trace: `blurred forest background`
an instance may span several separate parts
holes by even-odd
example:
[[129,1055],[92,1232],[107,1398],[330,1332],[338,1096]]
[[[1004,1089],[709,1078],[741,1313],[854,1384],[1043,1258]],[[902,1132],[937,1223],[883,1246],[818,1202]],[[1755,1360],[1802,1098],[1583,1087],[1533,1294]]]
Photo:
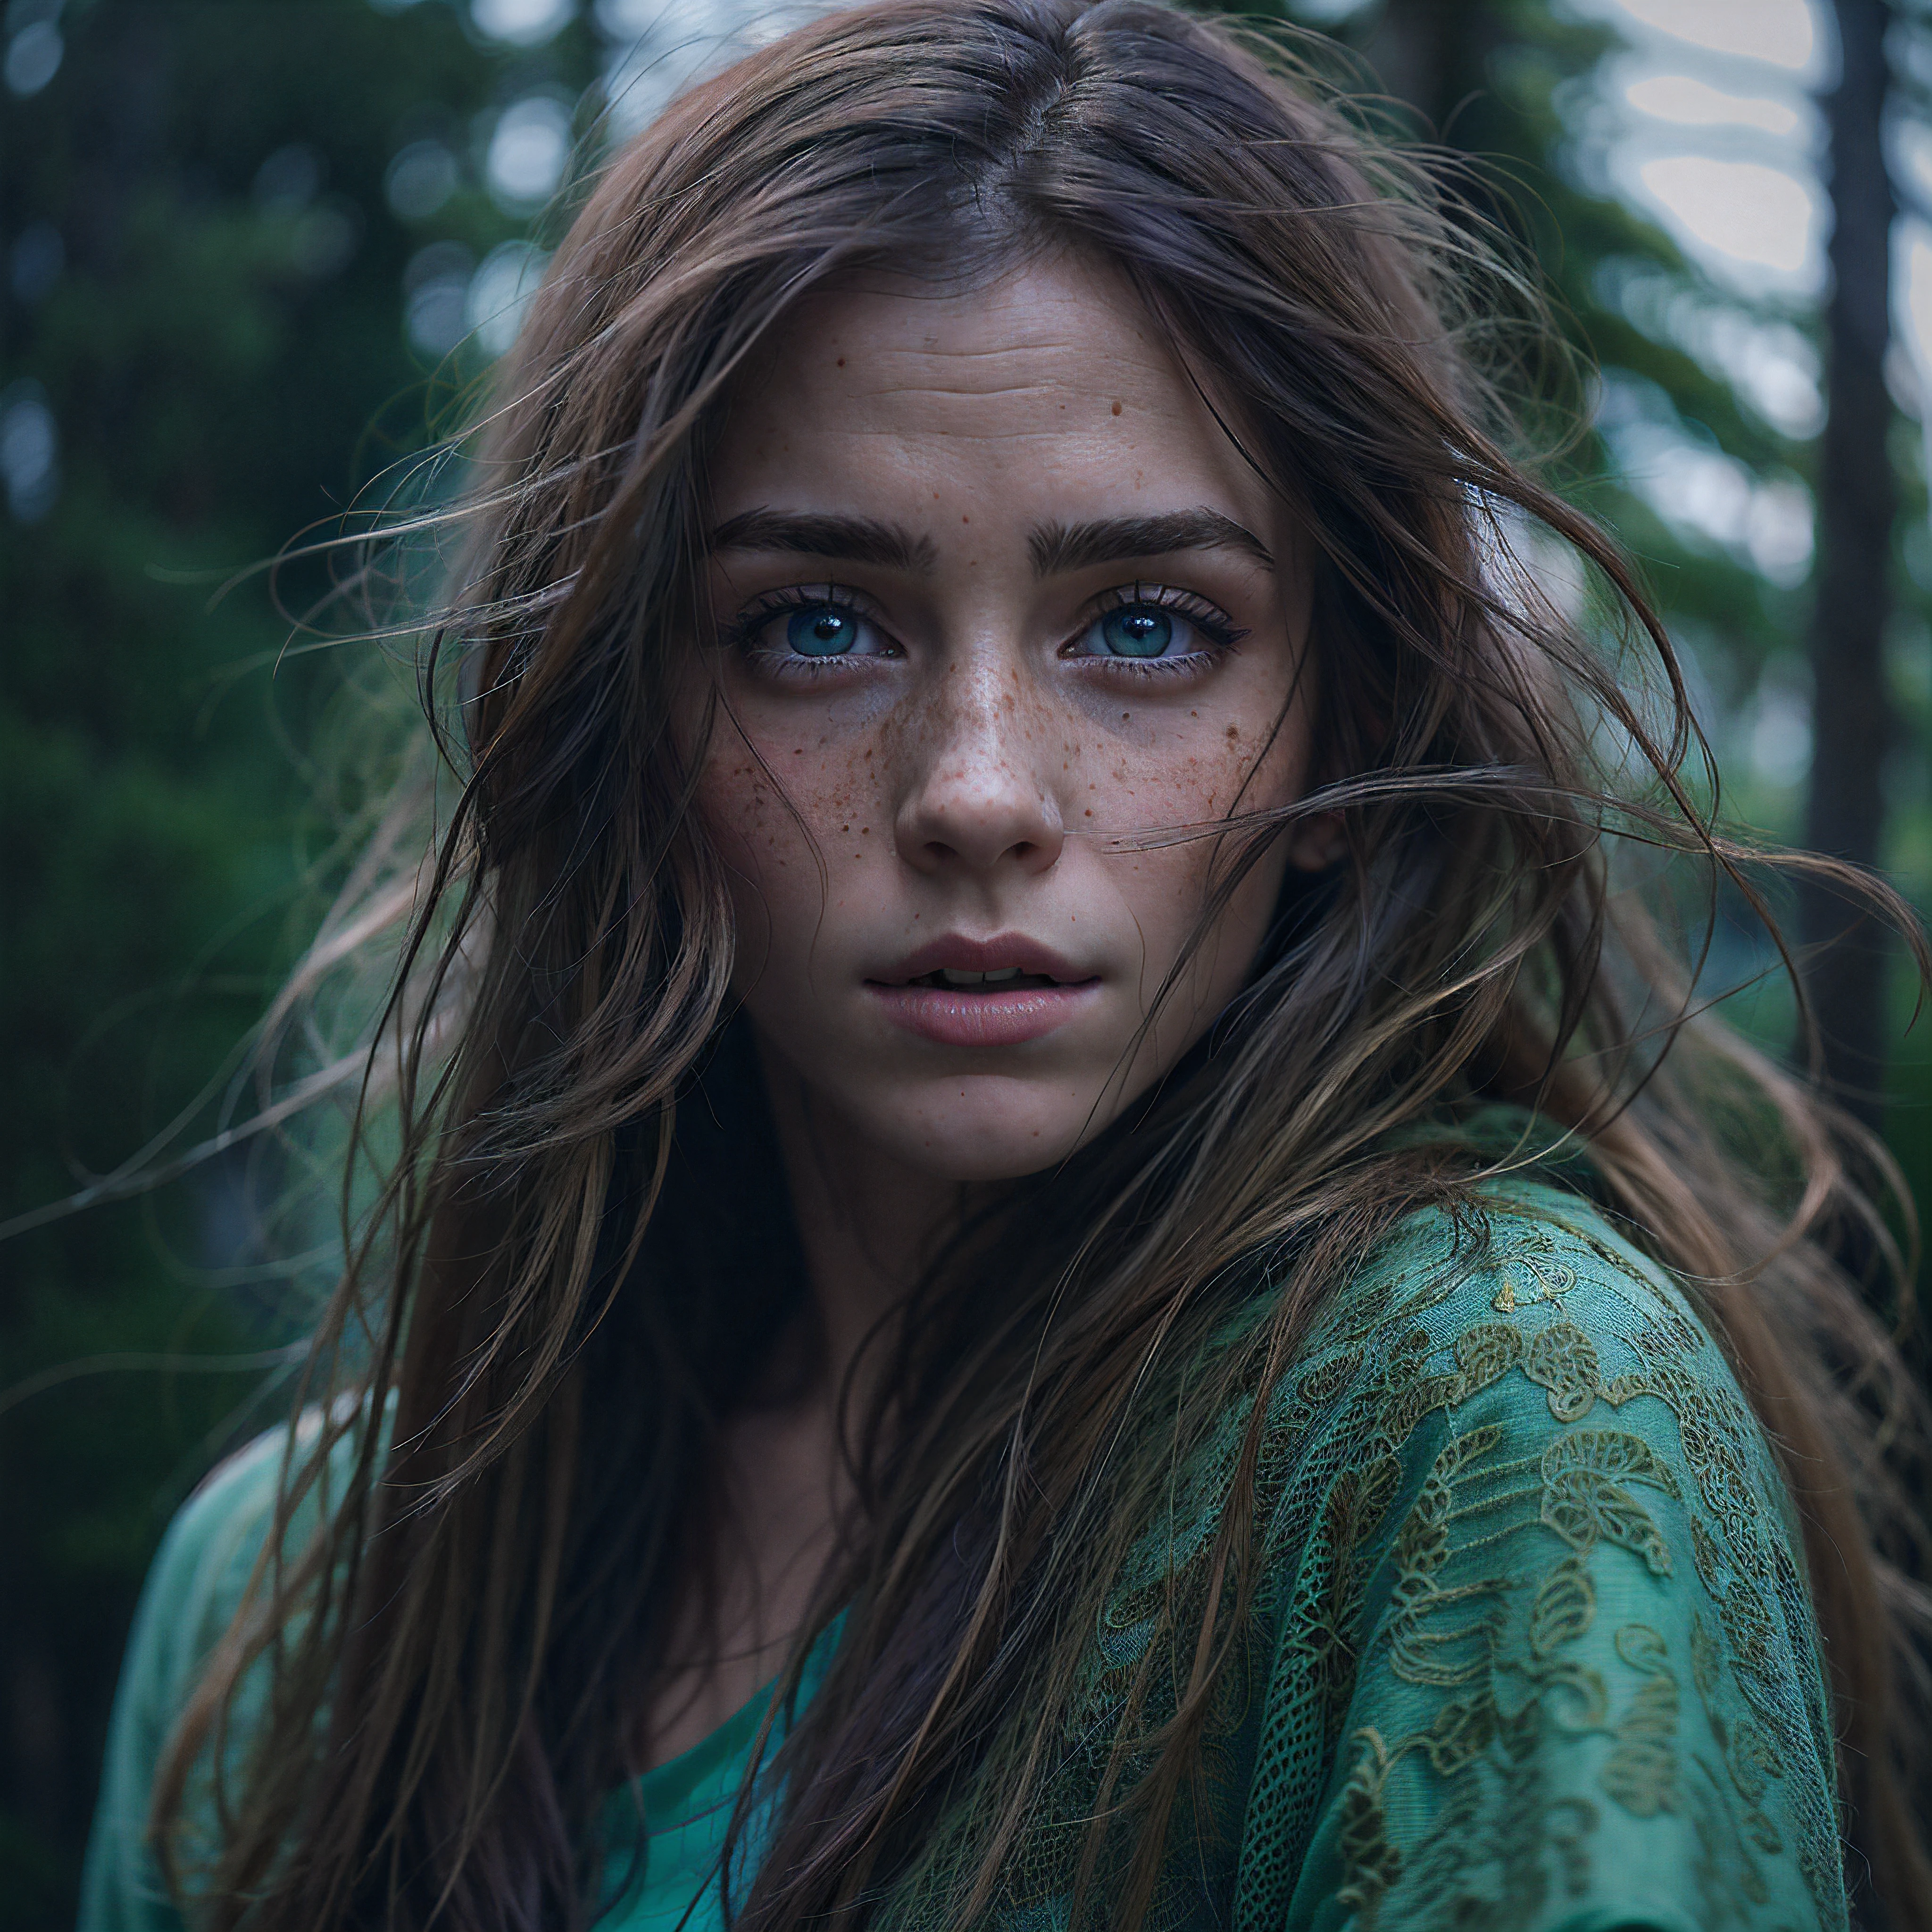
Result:
[[[344,670],[338,653],[284,652],[291,627],[261,578],[213,597],[230,574],[337,517],[390,466],[430,443],[513,332],[572,172],[644,119],[724,32],[764,32],[770,10],[740,0],[9,0],[0,93],[0,1928],[68,1925],[118,1654],[145,1565],[170,1512],[217,1454],[272,1418],[303,1314],[302,1259],[266,1252],[246,1144],[197,1163],[166,1186],[117,1199],[115,1180],[171,1130],[176,1153],[211,1132],[225,1069],[313,920],[352,800],[320,795],[312,752]],[[1304,0],[1288,16],[1365,58],[1418,131],[1482,160],[1471,211],[1506,216],[1542,260],[1575,339],[1598,364],[1592,431],[1568,460],[1573,488],[1638,553],[1690,663],[1735,821],[1884,865],[1922,907],[1932,902],[1932,543],[1924,486],[1932,380],[1932,18],[1870,0]],[[1932,1054],[1904,1030],[1913,992],[1900,954],[1856,934],[1828,953],[1815,982],[1838,1078],[1889,1137],[1925,1208],[1932,1204]],[[1790,1004],[1767,996],[1742,1016],[1782,1049]],[[1831,906],[1796,908],[1808,940],[1840,932]],[[63,1217],[44,1210],[91,1185],[99,1204]],[[296,572],[282,586],[291,607],[316,589]]]

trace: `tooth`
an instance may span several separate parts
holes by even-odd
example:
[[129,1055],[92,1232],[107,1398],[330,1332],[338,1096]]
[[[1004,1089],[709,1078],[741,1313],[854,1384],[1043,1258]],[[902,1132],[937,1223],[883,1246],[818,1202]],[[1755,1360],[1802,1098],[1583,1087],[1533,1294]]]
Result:
[[1016,967],[1001,969],[988,970],[983,976],[988,983],[1006,981],[1019,976],[1020,969]]
[[989,976],[982,972],[961,969],[941,968],[941,976],[949,986],[960,987],[980,985]]

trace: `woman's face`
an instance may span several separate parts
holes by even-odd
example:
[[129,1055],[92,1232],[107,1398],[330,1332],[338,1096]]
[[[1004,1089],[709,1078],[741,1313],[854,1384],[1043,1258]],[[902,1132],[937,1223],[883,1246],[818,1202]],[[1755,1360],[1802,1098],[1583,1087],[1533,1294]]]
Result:
[[700,776],[700,817],[730,869],[740,939],[736,984],[768,1055],[794,1073],[826,1130],[939,1179],[1009,1179],[1057,1162],[1172,1066],[1244,982],[1288,865],[1319,862],[1318,830],[1279,838],[1251,870],[1156,1010],[1156,998],[1196,930],[1218,860],[1211,838],[1134,850],[1120,836],[1204,824],[1293,800],[1306,783],[1312,692],[1304,668],[1310,597],[1297,532],[1238,454],[1122,283],[1097,268],[1062,261],[956,296],[875,282],[819,298],[800,313],[734,403],[712,469],[710,581],[723,706]]

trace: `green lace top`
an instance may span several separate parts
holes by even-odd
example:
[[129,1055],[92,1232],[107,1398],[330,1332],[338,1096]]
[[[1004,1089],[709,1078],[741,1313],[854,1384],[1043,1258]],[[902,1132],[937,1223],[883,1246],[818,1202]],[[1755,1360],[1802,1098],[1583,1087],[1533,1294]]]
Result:
[[[1273,1397],[1255,1503],[1266,1558],[1256,1669],[1242,1672],[1197,1804],[1165,1849],[1158,1924],[1241,1932],[1474,1932],[1838,1930],[1846,1925],[1827,1704],[1796,1520],[1766,1441],[1724,1360],[1676,1285],[1574,1193],[1522,1180],[1486,1195],[1486,1240],[1474,1258],[1445,1215],[1416,1215],[1331,1305]],[[273,1459],[262,1451],[190,1502],[158,1558],[123,1674],[83,1914],[84,1932],[160,1932],[180,1922],[158,1898],[139,1826],[158,1748],[262,1536]],[[1084,1701],[1069,1720],[1052,1794],[992,1910],[1002,1932],[1061,1928],[1109,1726],[1153,1630],[1151,1609],[1168,1575],[1208,1543],[1226,1502],[1242,1418],[1232,1415],[1176,1488],[1173,1512],[1150,1528],[1094,1639]],[[644,1781],[647,1870],[604,1923],[631,1932],[676,1919],[644,1916],[674,1864],[664,1792]],[[881,1904],[884,1923],[909,1929],[941,1922],[948,1849],[939,1844]],[[697,1748],[722,1798],[743,1773],[723,1733]],[[704,1866],[702,1834],[678,1841],[681,1886]],[[714,1898],[685,1922],[695,1932],[718,1926]]]

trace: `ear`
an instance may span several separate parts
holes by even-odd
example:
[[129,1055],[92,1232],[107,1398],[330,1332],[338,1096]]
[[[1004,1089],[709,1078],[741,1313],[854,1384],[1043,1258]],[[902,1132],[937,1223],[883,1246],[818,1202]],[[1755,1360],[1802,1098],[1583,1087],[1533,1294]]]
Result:
[[1346,838],[1341,813],[1332,812],[1316,814],[1298,824],[1288,837],[1287,846],[1288,863],[1298,870],[1312,874],[1325,871],[1340,860],[1346,849]]

